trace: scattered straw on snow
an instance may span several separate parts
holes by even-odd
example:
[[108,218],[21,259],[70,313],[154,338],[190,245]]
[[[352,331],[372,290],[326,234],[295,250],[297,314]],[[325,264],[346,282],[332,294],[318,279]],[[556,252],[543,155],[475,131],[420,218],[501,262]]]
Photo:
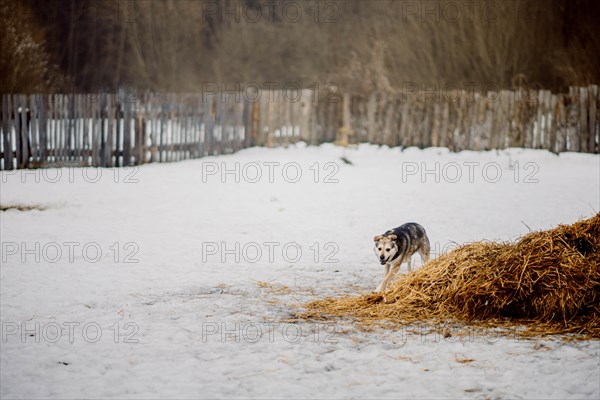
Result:
[[309,319],[329,319],[337,317],[355,318],[363,327],[429,323],[467,323],[478,326],[508,328],[520,323],[528,328],[523,335],[538,335],[575,333],[583,337],[600,338],[600,213],[592,218],[569,225],[561,225],[552,230],[529,233],[513,244],[505,243],[479,242],[464,245],[426,264],[418,270],[400,276],[384,295],[371,294],[355,297],[349,296],[319,300],[305,305],[306,311],[298,316]]

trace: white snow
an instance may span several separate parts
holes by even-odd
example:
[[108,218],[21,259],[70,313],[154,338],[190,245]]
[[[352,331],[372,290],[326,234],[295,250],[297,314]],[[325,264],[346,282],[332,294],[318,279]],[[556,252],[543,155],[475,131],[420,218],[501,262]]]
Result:
[[[286,322],[303,302],[336,294],[369,292],[377,286],[383,273],[372,251],[372,237],[409,220],[421,223],[429,233],[434,255],[465,242],[479,240],[513,240],[530,230],[546,229],[593,215],[600,210],[600,156],[515,149],[503,151],[450,153],[445,149],[402,149],[363,145],[349,150],[327,144],[314,148],[300,144],[286,148],[251,148],[232,155],[122,169],[71,168],[1,172],[1,205],[39,205],[46,210],[0,212],[2,251],[1,284],[1,397],[8,398],[391,398],[600,398],[599,341],[524,340],[473,331],[471,336],[445,338],[407,328],[394,332],[360,332],[349,320],[326,324]],[[353,165],[340,161],[344,155]]]

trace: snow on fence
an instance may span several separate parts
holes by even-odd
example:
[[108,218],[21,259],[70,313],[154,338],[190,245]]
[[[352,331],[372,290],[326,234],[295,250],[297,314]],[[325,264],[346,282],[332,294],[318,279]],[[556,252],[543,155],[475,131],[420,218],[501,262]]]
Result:
[[173,161],[234,152],[245,147],[283,145],[301,140],[314,144],[336,140],[340,143],[368,142],[393,146],[444,146],[454,151],[496,149],[511,147],[541,148],[556,152],[569,151],[599,153],[600,135],[598,85],[571,87],[568,93],[554,94],[546,90],[489,91],[485,93],[462,91],[412,91],[396,95],[376,94],[365,96],[327,92],[324,97],[311,90],[285,91],[266,91],[250,93],[204,93],[182,94],[120,92],[116,94],[58,94],[2,95],[0,155],[0,169],[29,168],[71,165],[109,167]]

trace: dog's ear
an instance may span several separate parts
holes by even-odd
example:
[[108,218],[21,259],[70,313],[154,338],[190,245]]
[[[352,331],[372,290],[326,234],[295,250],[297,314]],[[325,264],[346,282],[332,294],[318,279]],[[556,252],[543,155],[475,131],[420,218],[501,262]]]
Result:
[[382,235],[378,235],[374,237],[374,242],[376,242],[382,239],[383,237]]
[[396,240],[397,238],[397,236],[395,235],[389,235],[388,238],[392,240]]

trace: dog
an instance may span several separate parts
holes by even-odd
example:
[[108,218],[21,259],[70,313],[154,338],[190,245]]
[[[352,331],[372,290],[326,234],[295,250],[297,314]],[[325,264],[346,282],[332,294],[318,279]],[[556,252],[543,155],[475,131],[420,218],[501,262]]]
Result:
[[387,231],[385,234],[376,236],[374,238],[375,245],[374,250],[379,259],[380,264],[385,266],[384,271],[384,279],[375,291],[382,294],[390,281],[398,271],[402,263],[407,261],[409,273],[411,270],[411,256],[418,251],[421,257],[423,264],[429,260],[430,247],[430,243],[425,230],[421,225],[411,222]]

